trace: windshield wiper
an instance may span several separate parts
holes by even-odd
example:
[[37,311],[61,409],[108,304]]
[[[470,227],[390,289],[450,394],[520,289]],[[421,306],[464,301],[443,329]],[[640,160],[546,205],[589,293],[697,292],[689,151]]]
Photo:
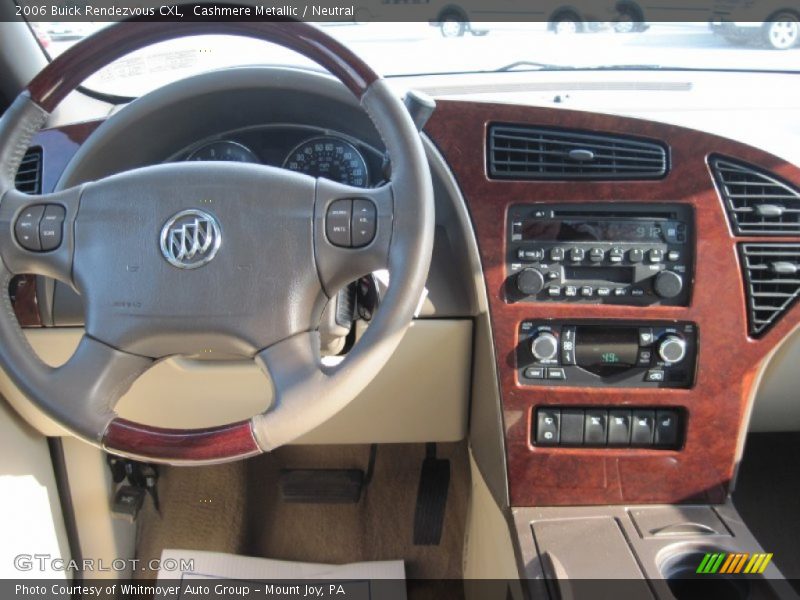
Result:
[[584,66],[568,65],[563,65],[521,60],[523,61],[516,61],[493,70],[493,72],[508,72],[518,70],[535,70],[550,71],[567,70],[572,71],[579,70],[583,71],[628,70],[671,70],[675,67],[666,67],[656,64],[625,64]]
[[576,67],[569,65],[562,65],[522,60],[513,62],[493,70],[493,72],[507,72],[519,69],[544,70],[574,70]]

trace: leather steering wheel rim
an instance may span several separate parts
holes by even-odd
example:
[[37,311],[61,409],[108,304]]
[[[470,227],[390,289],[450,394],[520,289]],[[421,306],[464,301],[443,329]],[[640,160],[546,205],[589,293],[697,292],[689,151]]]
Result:
[[[431,178],[420,137],[404,106],[382,79],[348,49],[311,24],[284,22],[117,23],[83,40],[52,61],[22,92],[0,120],[0,277],[6,309],[0,313],[0,366],[33,403],[73,434],[112,453],[153,462],[192,464],[229,461],[269,451],[293,440],[324,422],[354,399],[392,355],[410,323],[425,284],[433,247],[434,213]],[[51,194],[31,197],[14,190],[14,176],[28,146],[53,109],[87,77],[123,55],[160,41],[201,34],[226,34],[251,37],[290,48],[327,69],[353,93],[372,120],[387,149],[392,163],[391,181],[377,188],[359,189],[266,166],[176,163],[135,169]],[[250,356],[271,376],[275,399],[270,408],[246,421],[205,429],[162,429],[118,418],[113,407],[134,381],[157,361],[171,355],[203,352],[210,348]],[[73,356],[62,367],[50,368],[34,354],[15,319],[7,290],[12,275],[29,272],[65,281],[83,295],[87,307],[86,332]],[[378,268],[388,268],[392,281],[366,333],[336,367],[322,366],[316,331],[323,305],[342,285]],[[219,255],[200,268],[181,271],[160,257],[158,240],[165,219],[182,211],[202,208],[218,222]],[[376,215],[376,236],[360,248],[335,246],[326,234],[327,213],[335,201],[371,203]],[[14,232],[19,216],[38,207],[60,206],[65,215],[60,246],[41,253],[24,248]],[[241,298],[237,310],[222,310],[219,304],[223,291]],[[232,272],[245,267],[247,285],[236,284]],[[271,252],[262,257],[262,236]],[[183,312],[167,301],[174,295]]]

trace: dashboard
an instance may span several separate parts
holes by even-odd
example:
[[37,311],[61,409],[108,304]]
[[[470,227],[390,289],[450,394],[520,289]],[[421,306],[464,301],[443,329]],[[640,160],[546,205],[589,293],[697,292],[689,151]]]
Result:
[[[473,395],[473,428],[498,428],[511,506],[724,501],[740,455],[753,398],[766,361],[800,324],[796,273],[800,260],[800,168],[756,147],[698,130],[645,119],[558,108],[438,97],[437,108],[424,130],[436,191],[437,236],[423,317],[473,318],[486,311],[492,328],[481,350],[490,354],[497,378],[497,423],[481,399]],[[159,90],[104,122],[90,122],[43,131],[35,141],[47,157],[41,183],[46,190],[152,162],[186,160],[241,160],[297,170],[365,186],[379,185],[388,167],[379,140],[369,121],[337,86],[311,84],[297,74],[266,91],[252,69],[219,79],[205,75],[179,86],[180,96]],[[30,326],[74,324],[58,294],[32,294],[42,283],[20,288],[15,308],[22,323]],[[538,148],[560,160],[539,173],[514,171],[539,168],[548,161],[529,154]],[[469,221],[454,217],[460,206],[468,213]],[[482,462],[479,440],[472,441]]]

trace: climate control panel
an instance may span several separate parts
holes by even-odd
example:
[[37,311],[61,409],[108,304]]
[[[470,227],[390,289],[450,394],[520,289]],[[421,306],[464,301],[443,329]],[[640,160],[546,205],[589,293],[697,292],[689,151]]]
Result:
[[592,321],[572,322],[528,320],[521,322],[518,333],[517,361],[518,381],[523,385],[690,388],[694,381],[698,343],[697,325],[687,322],[612,322]]

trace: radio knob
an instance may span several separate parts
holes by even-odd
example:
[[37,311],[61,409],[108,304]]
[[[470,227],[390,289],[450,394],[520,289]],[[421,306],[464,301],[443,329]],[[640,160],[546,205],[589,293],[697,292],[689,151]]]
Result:
[[545,361],[555,358],[558,352],[558,340],[552,333],[541,333],[532,340],[531,345],[531,352],[535,359],[539,361]]
[[669,299],[677,296],[681,293],[683,285],[683,281],[680,275],[672,271],[667,270],[663,270],[656,275],[654,283],[654,289],[657,295],[663,298]]
[[545,282],[543,274],[539,270],[531,268],[526,268],[519,272],[516,277],[516,286],[519,291],[526,295],[536,295],[543,289]]
[[686,352],[686,341],[679,337],[674,335],[669,335],[660,342],[658,348],[658,352],[661,359],[668,364],[675,364],[681,362],[685,356]]

